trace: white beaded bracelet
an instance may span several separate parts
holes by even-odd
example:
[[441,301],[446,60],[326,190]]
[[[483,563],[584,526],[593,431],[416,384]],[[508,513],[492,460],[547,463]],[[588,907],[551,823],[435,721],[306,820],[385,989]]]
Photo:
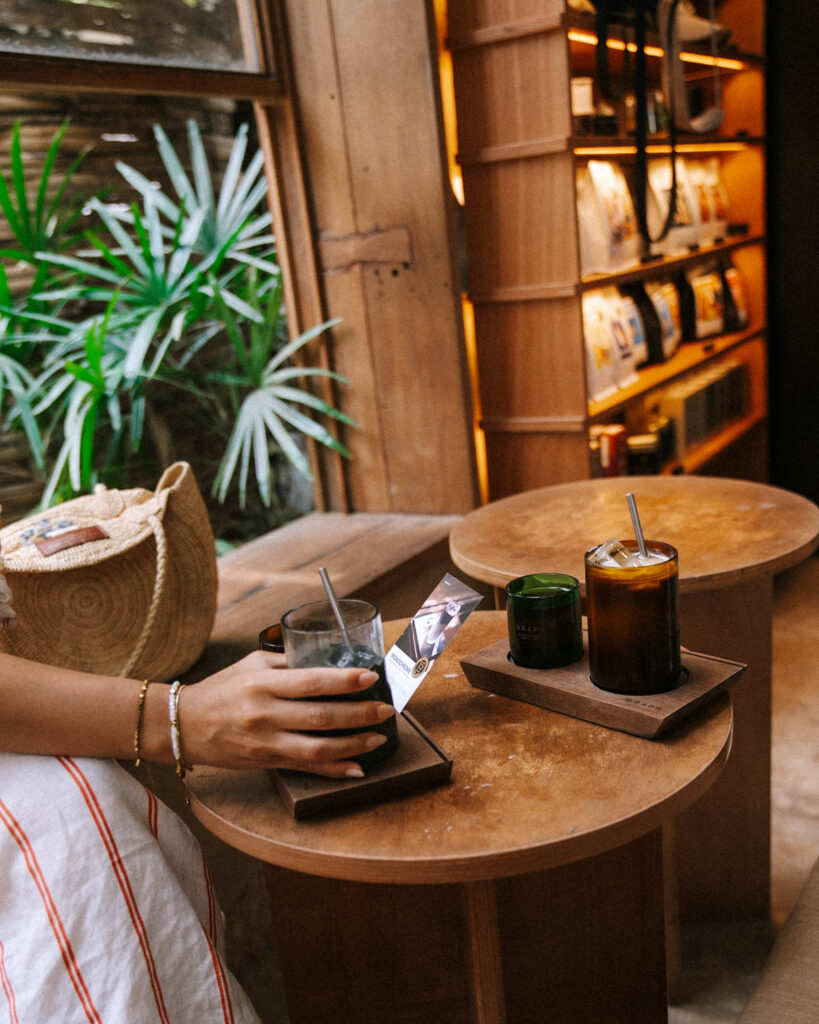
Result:
[[183,780],[187,770],[191,770],[193,766],[185,762],[182,755],[181,740],[178,713],[179,698],[184,684],[177,680],[172,683],[169,693],[169,715],[172,749],[176,765],[177,775]]

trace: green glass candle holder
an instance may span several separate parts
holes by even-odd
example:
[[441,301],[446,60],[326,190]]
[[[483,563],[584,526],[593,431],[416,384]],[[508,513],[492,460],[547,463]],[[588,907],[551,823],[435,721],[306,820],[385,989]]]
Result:
[[519,577],[509,582],[505,587],[508,630],[511,659],[519,666],[538,669],[554,668],[574,663],[582,657],[584,649],[583,643],[580,583],[575,577],[559,573],[536,573]]

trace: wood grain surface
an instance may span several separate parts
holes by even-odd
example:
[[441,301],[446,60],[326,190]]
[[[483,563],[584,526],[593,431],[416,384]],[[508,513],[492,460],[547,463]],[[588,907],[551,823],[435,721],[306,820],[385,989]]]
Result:
[[[473,612],[411,701],[409,710],[453,761],[452,782],[432,790],[316,821],[294,821],[281,803],[265,773],[198,768],[189,777],[192,810],[205,826],[225,841],[262,860],[297,871],[362,882],[423,883],[473,882],[550,868],[609,851],[661,826],[703,793],[714,780],[729,754],[733,718],[728,697],[722,696],[657,741],[638,738],[472,688],[463,675],[459,659],[503,637],[507,626],[503,612]],[[385,625],[385,641],[391,645],[406,623],[400,620]]]
[[819,508],[808,499],[773,486],[734,479],[699,476],[640,476],[603,478],[562,484],[520,493],[482,507],[464,517],[450,533],[450,551],[457,566],[475,578],[500,588],[517,576],[534,572],[562,572],[577,577],[585,588],[584,551],[611,538],[634,537],[625,495],[634,492],[645,537],[671,544],[678,549],[681,593],[729,586],[761,575],[770,575],[801,562],[819,545]]

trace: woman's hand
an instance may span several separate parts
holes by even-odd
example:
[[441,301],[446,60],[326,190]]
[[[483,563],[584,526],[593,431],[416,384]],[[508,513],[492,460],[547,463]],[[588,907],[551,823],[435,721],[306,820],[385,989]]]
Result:
[[295,769],[331,777],[361,777],[364,773],[353,759],[385,742],[385,737],[370,730],[350,736],[304,735],[304,731],[319,731],[377,726],[396,712],[389,704],[373,701],[321,701],[322,696],[366,690],[378,677],[369,670],[324,668],[286,669],[284,656],[256,650],[242,660],[193,685],[183,688],[179,703],[179,724],[184,757],[189,762],[231,768],[280,768]]

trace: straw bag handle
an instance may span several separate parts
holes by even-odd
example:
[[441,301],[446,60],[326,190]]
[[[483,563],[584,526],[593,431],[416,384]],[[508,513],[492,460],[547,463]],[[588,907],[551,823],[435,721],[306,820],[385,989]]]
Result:
[[167,564],[167,547],[165,533],[160,519],[156,514],[149,516],[148,521],[152,528],[156,543],[157,567],[153,593],[147,616],[140,636],[129,660],[122,672],[122,676],[128,676],[140,659],[155,621],[165,583]]

